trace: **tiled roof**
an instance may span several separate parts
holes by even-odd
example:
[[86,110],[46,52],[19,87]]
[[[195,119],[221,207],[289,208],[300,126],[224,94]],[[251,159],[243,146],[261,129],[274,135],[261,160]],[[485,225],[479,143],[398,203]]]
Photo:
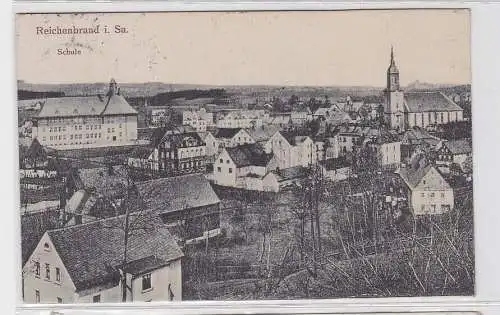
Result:
[[185,137],[190,137],[194,138],[197,142],[203,142],[199,135],[191,126],[173,126],[161,128],[158,128],[154,130],[151,136],[151,143],[152,147],[156,147],[160,144],[168,140],[173,146],[180,144]]
[[215,135],[216,138],[223,138],[230,139],[234,137],[241,129],[242,128],[221,128],[219,129],[218,129]]
[[405,101],[409,112],[421,112],[444,111],[460,111],[463,109],[455,103],[449,98],[440,92],[409,92],[405,94]]
[[220,201],[207,179],[201,174],[191,174],[182,176],[163,178],[142,182],[136,184],[137,188],[146,208],[159,213],[166,213],[211,205],[219,203]]
[[59,228],[59,211],[55,210],[47,210],[47,211],[32,213],[28,213],[21,216],[21,238],[22,260],[22,264],[24,265],[42,237],[44,233],[48,230]]
[[269,140],[276,132],[280,130],[280,128],[276,126],[270,125],[263,125],[262,127],[258,127],[254,129],[247,129],[247,131],[256,142],[259,142]]
[[231,148],[226,148],[226,150],[233,161],[237,167],[252,166],[265,166],[269,163],[273,156],[272,154],[266,154],[262,148],[259,144],[247,144]]
[[452,154],[468,154],[472,152],[472,149],[470,141],[466,139],[462,139],[458,140],[454,140],[446,141],[442,144],[445,146],[450,150]]
[[136,115],[137,111],[131,107],[122,95],[112,95],[111,97],[105,96],[78,96],[70,97],[50,98],[46,99],[38,117],[86,116],[109,115],[121,114],[124,115]]
[[427,165],[427,166],[415,168],[410,167],[406,168],[402,168],[398,171],[401,177],[407,184],[410,188],[414,188],[419,184],[422,179],[428,172],[433,166],[431,165]]
[[383,96],[375,95],[364,96],[363,99],[365,104],[383,104],[385,103],[385,99]]
[[[117,285],[119,280],[119,268],[123,266],[124,244],[124,229],[125,215],[112,218],[55,230],[47,232],[71,278],[78,291],[107,284]],[[183,253],[166,227],[157,215],[143,213],[130,215],[130,229],[134,232],[129,235],[127,250],[127,262],[125,267],[129,267],[134,261],[142,260],[151,256],[155,257],[156,268],[183,257]]]
[[47,157],[47,153],[43,147],[36,138],[34,139],[33,139],[30,146],[25,154],[25,157],[33,159],[46,159]]

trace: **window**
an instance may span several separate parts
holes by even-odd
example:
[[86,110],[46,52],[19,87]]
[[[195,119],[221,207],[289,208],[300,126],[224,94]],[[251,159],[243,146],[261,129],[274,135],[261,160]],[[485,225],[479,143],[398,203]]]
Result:
[[421,193],[421,197],[425,197],[425,193]]
[[441,193],[441,198],[444,198],[445,196],[445,194],[443,193]]
[[99,294],[94,296],[93,297],[93,303],[100,303],[101,299],[101,295]]
[[226,163],[229,164],[231,162],[228,160],[226,160]]
[[40,292],[39,290],[35,290],[35,301],[36,303],[40,303]]
[[232,168],[229,168],[229,172],[231,175],[232,171]]
[[425,205],[421,205],[421,211],[424,212],[425,210]]
[[62,298],[58,297],[57,298],[57,302],[58,304],[62,304],[63,303]]
[[152,289],[151,278],[151,274],[147,274],[142,277],[142,291],[144,291]]
[[217,167],[217,171],[220,172],[221,172],[221,167]]
[[46,263],[45,266],[45,271],[46,275],[45,276],[46,280],[50,280],[50,264]]
[[431,205],[431,210],[432,212],[436,212],[436,205],[434,204]]
[[35,275],[35,276],[39,277],[40,275],[40,262],[36,261],[35,263],[34,261]]
[[59,282],[61,281],[60,268],[56,267],[55,269],[56,273],[56,281]]
[[435,197],[435,193],[434,192],[430,194],[430,197],[433,197],[431,198]]

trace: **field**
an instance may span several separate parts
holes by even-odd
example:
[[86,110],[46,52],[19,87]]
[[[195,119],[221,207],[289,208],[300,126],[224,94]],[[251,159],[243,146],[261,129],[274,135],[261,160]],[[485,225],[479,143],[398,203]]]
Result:
[[[473,295],[474,279],[472,212],[472,192],[469,186],[461,190],[455,210],[447,214],[428,218],[414,218],[404,204],[393,207],[383,203],[383,193],[386,188],[376,183],[388,182],[388,174],[380,174],[369,180],[363,179],[353,185],[350,181],[326,185],[318,207],[319,218],[320,242],[311,236],[311,215],[305,205],[300,191],[289,191],[273,195],[228,191],[219,194],[223,200],[221,213],[224,235],[211,242],[185,248],[186,258],[183,265],[184,277],[184,300],[218,300],[356,297],[435,295]],[[314,226],[315,235],[318,229]]]

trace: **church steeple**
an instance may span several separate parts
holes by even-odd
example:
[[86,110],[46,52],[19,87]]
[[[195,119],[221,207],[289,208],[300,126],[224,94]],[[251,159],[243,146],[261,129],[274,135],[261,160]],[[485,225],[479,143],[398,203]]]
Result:
[[397,91],[400,89],[399,82],[399,71],[395,62],[393,46],[391,46],[390,64],[388,69],[387,72],[387,90],[390,91]]

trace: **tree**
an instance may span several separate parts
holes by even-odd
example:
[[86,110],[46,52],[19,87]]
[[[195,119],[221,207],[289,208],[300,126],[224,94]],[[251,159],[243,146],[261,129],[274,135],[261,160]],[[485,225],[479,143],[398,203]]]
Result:
[[464,173],[469,174],[471,174],[473,171],[473,162],[472,155],[468,155],[466,159],[462,165],[462,169]]

